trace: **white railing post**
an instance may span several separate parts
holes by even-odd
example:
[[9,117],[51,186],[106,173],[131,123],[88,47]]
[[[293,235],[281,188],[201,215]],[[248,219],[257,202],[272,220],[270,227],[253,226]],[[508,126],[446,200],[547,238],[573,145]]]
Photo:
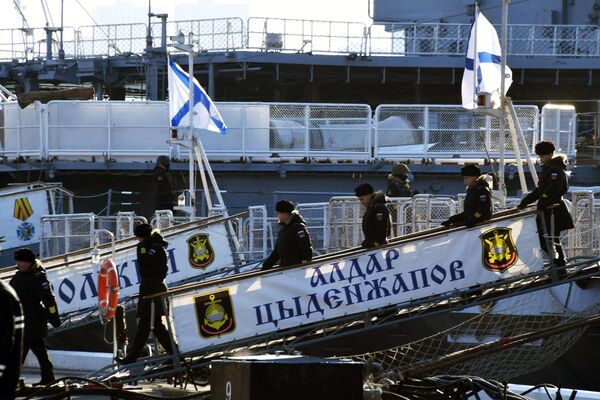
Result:
[[425,158],[428,158],[429,152],[430,131],[429,116],[429,106],[425,106],[423,110],[423,120],[424,118],[423,125],[423,141],[425,146],[424,150],[425,154]]
[[107,141],[106,139],[107,150],[106,155],[107,153],[107,161],[110,161],[111,157],[111,136],[112,114],[112,106],[110,102],[105,102],[105,104],[107,108]]
[[485,118],[485,128],[484,126],[485,131],[484,142],[485,140],[484,145],[488,153],[490,153],[490,158],[492,153],[491,144],[491,119],[492,117],[486,115]]
[[46,105],[36,102],[35,107],[37,112],[36,113],[38,118],[39,140],[39,155],[41,160],[45,160],[47,158],[45,155],[45,147],[44,143],[45,133],[45,123]]
[[558,55],[557,44],[557,39],[558,41],[557,34],[557,27],[555,26],[552,27],[553,33],[553,37],[552,54],[553,56],[557,56]]
[[305,108],[305,131],[306,135],[305,140],[305,156],[308,160],[310,156],[310,105],[306,105]]
[[366,140],[367,142],[365,151],[367,159],[366,161],[371,158],[373,153],[372,148],[372,122],[373,114],[370,105],[367,105],[367,131]]
[[254,257],[254,223],[255,215],[254,217],[253,207],[249,207],[248,226],[248,238],[247,243],[248,257],[251,259],[255,258]]
[[242,157],[246,158],[246,139],[247,141],[246,132],[246,117],[247,119],[246,107],[243,105],[241,105],[241,134],[242,146],[241,153]]
[[376,108],[374,115],[374,121],[372,118],[371,121],[373,136],[373,141],[372,145],[373,149],[373,156],[374,158],[378,158],[379,154],[379,129],[378,125],[380,114],[380,110],[383,105],[378,105]]
[[268,226],[267,211],[265,206],[262,206],[262,227],[263,225],[262,234],[262,252],[263,258],[267,257],[268,253],[267,240],[267,228]]
[[322,216],[323,223],[323,248],[326,253],[329,247],[329,223],[328,225],[329,217],[329,203],[328,203],[323,206],[323,218]]
[[21,140],[22,134],[21,129],[22,123],[21,112],[20,108],[15,108],[15,109],[17,117],[17,125],[16,129],[17,135],[17,144],[15,157],[17,158],[20,156],[22,149],[21,150],[22,144]]

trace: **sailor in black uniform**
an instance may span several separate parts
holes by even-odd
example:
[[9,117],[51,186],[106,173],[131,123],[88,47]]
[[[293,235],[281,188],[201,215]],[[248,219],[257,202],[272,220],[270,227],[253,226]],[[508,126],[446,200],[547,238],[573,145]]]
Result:
[[0,400],[11,400],[15,398],[15,391],[18,381],[22,359],[22,347],[24,319],[20,302],[16,293],[11,287],[0,280],[0,388]]
[[[167,353],[172,354],[173,352],[170,336],[162,320],[164,314],[161,298],[145,299],[143,297],[164,292],[168,289],[164,283],[168,270],[166,248],[168,244],[163,238],[158,231],[153,230],[150,224],[139,224],[134,229],[134,234],[138,240],[137,249],[137,256],[140,278],[140,287],[137,314],[138,321],[136,334],[128,354],[123,358],[117,358],[116,361],[121,364],[129,364],[135,362],[140,355],[150,334],[151,324],[153,324],[153,331],[157,339]],[[153,303],[155,307],[154,318],[152,322],[151,308]]]
[[473,164],[468,164],[461,169],[461,174],[463,177],[464,182],[467,187],[466,196],[463,205],[463,212],[452,216],[440,224],[444,226],[465,225],[470,228],[477,223],[489,220],[492,215],[492,209],[491,192],[488,183],[482,175],[479,167]]
[[368,183],[363,183],[355,188],[355,194],[358,198],[361,204],[366,207],[362,222],[362,229],[365,238],[361,244],[362,248],[368,248],[379,247],[387,243],[387,238],[390,234],[392,225],[389,212],[386,205],[388,199],[382,191],[375,192],[372,186]]
[[290,200],[281,200],[276,203],[276,211],[279,225],[283,225],[280,230],[273,250],[269,256],[262,264],[262,270],[268,270],[278,263],[280,267],[299,264],[307,263],[312,260],[312,248],[311,239],[305,221],[295,208],[295,206]]
[[535,152],[539,156],[542,166],[537,188],[526,195],[518,206],[521,210],[537,200],[537,209],[541,212],[538,216],[538,232],[540,239],[541,248],[548,253],[548,243],[544,236],[544,231],[550,236],[549,244],[554,247],[556,258],[555,265],[564,266],[566,261],[560,240],[560,232],[574,228],[573,220],[562,198],[568,189],[568,179],[566,173],[566,165],[562,156],[554,156],[555,147],[553,142],[547,141],[542,141],[535,145]]
[[48,321],[55,327],[59,327],[61,323],[52,287],[47,278],[46,272],[41,263],[30,249],[25,248],[15,251],[14,257],[17,263],[18,272],[10,279],[10,284],[18,295],[22,305],[24,316],[24,336],[22,356],[22,361],[24,361],[29,350],[33,352],[40,365],[41,379],[36,385],[45,385],[55,380],[52,363],[49,358],[44,339],[47,335],[47,325]]

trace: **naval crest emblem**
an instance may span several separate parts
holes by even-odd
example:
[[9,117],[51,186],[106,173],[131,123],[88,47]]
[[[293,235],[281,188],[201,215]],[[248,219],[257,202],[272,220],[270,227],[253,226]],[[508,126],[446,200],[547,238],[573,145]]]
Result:
[[193,268],[204,269],[208,267],[213,262],[215,257],[213,249],[210,243],[208,234],[199,233],[199,234],[194,235],[187,239],[188,249],[188,257],[190,264]]
[[21,224],[17,227],[17,234],[18,238],[22,241],[28,241],[32,239],[32,238],[35,234],[35,228],[33,224],[29,222],[26,221]]
[[495,228],[487,231],[480,235],[482,246],[482,262],[486,269],[496,272],[503,272],[513,266],[518,260],[518,255],[516,247],[512,238],[512,228]]
[[199,332],[202,337],[207,338],[223,335],[234,331],[236,326],[234,312],[231,297],[228,289],[220,291],[194,297],[194,300]]

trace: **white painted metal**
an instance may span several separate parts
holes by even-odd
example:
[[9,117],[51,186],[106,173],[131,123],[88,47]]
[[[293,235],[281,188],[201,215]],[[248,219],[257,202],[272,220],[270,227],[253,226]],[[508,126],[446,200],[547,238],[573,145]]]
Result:
[[541,140],[550,140],[555,143],[558,153],[563,154],[569,157],[574,158],[576,154],[576,150],[575,146],[577,125],[577,114],[574,106],[568,105],[547,104],[542,109],[542,114]]
[[[372,118],[369,105],[351,104],[261,103],[216,103],[230,130],[226,136],[203,132],[199,133],[208,160],[232,161],[246,159],[255,161],[312,159],[316,160],[368,162],[376,158],[399,160],[412,158],[423,159],[446,159],[458,156],[462,159],[482,159],[499,156],[498,121],[488,116],[472,114],[458,106],[438,105],[380,105]],[[66,161],[115,161],[136,162],[155,161],[157,156],[176,154],[167,142],[169,136],[168,103],[161,102],[51,101],[47,106],[39,104],[22,110],[14,103],[5,103],[5,145],[0,154],[10,158],[25,156],[40,158],[48,157]],[[527,148],[531,148],[538,138],[537,127],[538,109],[534,106],[517,106],[515,111],[524,134]],[[568,132],[560,132],[565,141],[574,142],[576,133],[574,129]],[[515,157],[509,148],[506,156]],[[179,159],[187,159],[188,155],[180,154]]]

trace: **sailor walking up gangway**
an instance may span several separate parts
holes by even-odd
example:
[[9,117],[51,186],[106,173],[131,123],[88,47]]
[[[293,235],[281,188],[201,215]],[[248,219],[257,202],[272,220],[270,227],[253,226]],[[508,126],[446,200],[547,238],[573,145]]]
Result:
[[[203,364],[211,358],[232,350],[252,348],[256,351],[264,351],[274,345],[292,348],[328,337],[333,338],[428,315],[455,310],[548,287],[558,283],[556,272],[545,268],[539,244],[534,212],[517,212],[511,210],[497,215],[490,221],[470,228],[460,227],[451,229],[439,228],[394,239],[387,245],[374,249],[353,249],[316,258],[308,265],[294,266],[265,271],[254,271],[214,280],[180,286],[161,295],[169,300],[175,340],[178,344],[181,359]],[[597,274],[599,265],[586,260],[574,274],[564,276],[573,281]],[[96,377],[103,378],[109,376],[100,372]]]

